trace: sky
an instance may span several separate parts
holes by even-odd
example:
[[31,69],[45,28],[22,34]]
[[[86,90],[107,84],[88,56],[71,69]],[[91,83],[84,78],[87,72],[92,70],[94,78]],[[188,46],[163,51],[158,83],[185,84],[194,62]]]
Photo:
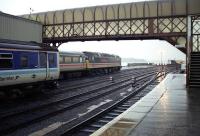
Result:
[[[153,40],[133,40],[131,41],[103,41],[97,42],[99,41],[87,42],[69,42],[61,45],[59,49],[59,50],[64,51],[90,51],[110,53],[118,55],[121,57],[125,58],[129,58],[129,57],[133,58],[144,59],[150,62],[154,61],[158,62],[159,61],[165,61],[173,59],[181,60],[185,60],[185,54],[184,54],[165,41]],[[0,5],[0,11],[10,14],[15,15],[29,14],[30,12],[30,8],[32,9],[32,13],[42,12],[56,10],[76,8],[100,5],[114,4],[123,3],[127,3],[137,1],[145,1],[143,0],[55,0],[1,0]]]

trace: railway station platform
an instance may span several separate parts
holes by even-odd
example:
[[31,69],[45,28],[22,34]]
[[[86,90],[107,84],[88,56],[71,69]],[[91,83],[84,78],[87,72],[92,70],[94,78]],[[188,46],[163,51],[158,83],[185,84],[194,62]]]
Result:
[[164,80],[149,93],[139,101],[136,103],[126,111],[110,122],[92,134],[92,136],[200,136],[200,90],[190,89],[191,90],[186,89],[186,75],[182,74],[168,74]]

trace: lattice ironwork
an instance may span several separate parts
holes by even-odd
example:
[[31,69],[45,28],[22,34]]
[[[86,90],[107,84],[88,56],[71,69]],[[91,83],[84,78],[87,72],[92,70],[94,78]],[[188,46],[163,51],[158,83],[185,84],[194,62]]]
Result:
[[84,36],[90,36],[94,35],[94,23],[85,23],[84,26]]
[[64,32],[63,30],[64,34],[63,32],[63,37],[71,37],[73,34],[73,25],[71,24],[66,24],[62,27],[64,27]]
[[144,22],[146,21],[142,20],[132,20],[131,23],[131,31],[130,29],[132,35],[133,34],[144,34],[145,33],[145,29],[148,27],[146,27]]
[[[44,42],[47,43],[63,42],[70,41],[76,41],[99,40],[103,40],[107,39],[111,40],[130,39],[166,39],[165,37],[172,37],[167,39],[171,39],[170,42],[171,43],[175,45],[178,42],[175,40],[172,43],[172,40],[177,38],[177,37],[186,37],[187,25],[185,16],[175,16],[173,17],[151,18],[134,18],[126,19],[128,18],[123,19],[105,20],[92,21],[84,22],[70,23],[58,24],[48,25],[44,25],[43,34]],[[200,31],[199,29],[194,29],[195,33]],[[199,22],[195,22],[194,26],[199,25]]]
[[43,27],[43,37],[47,37],[48,38],[54,37],[54,32],[53,28],[54,30],[54,26],[47,26]]
[[105,35],[106,25],[106,23],[104,22],[97,22],[99,23],[95,23],[95,28],[94,35],[98,36],[102,36]]
[[173,28],[172,30],[172,22],[171,18],[162,18],[164,19],[159,19],[158,22],[158,33],[168,33],[172,32]]
[[192,17],[192,51],[195,52],[200,52],[200,16],[196,16]]
[[178,18],[174,18],[173,21],[172,31],[175,32],[186,32],[187,30],[187,19],[185,18],[180,18],[182,17]]
[[77,37],[82,36],[83,36],[83,32],[84,28],[83,27],[83,23],[76,23],[78,24],[74,24],[73,27],[73,36]]
[[118,22],[116,21],[109,21],[108,23],[107,21],[106,35],[117,35],[118,33]]
[[125,35],[130,34],[130,21],[119,21],[119,27],[118,25],[119,29],[118,33],[119,32],[118,34],[121,35]]
[[63,25],[59,25],[55,26],[54,38],[55,37],[63,37]]

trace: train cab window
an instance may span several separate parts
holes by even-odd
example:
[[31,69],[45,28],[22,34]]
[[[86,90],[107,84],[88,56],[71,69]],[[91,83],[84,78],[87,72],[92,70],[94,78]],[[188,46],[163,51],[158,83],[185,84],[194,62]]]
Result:
[[39,55],[40,61],[40,68],[46,68],[47,66],[47,60],[46,53],[41,52]]
[[13,56],[12,54],[4,53],[0,53],[0,69],[8,69],[12,68],[13,64],[12,62]]
[[56,67],[57,66],[56,61],[56,54],[54,53],[49,53],[48,55],[49,67],[52,68]]
[[27,68],[28,66],[28,56],[21,56],[20,61],[21,67],[23,68]]
[[72,59],[73,63],[78,63],[79,61],[79,57],[73,57]]
[[83,58],[81,56],[80,58],[80,63],[82,63],[83,62]]
[[95,59],[94,55],[93,57],[92,55],[92,61],[96,60]]

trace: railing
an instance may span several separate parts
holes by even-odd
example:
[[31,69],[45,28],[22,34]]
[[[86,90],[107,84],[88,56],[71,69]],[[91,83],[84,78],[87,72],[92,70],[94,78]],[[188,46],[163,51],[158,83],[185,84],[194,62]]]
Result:
[[192,32],[191,31],[192,38],[192,52],[200,52],[200,16],[193,16],[192,19],[192,30],[191,28]]

